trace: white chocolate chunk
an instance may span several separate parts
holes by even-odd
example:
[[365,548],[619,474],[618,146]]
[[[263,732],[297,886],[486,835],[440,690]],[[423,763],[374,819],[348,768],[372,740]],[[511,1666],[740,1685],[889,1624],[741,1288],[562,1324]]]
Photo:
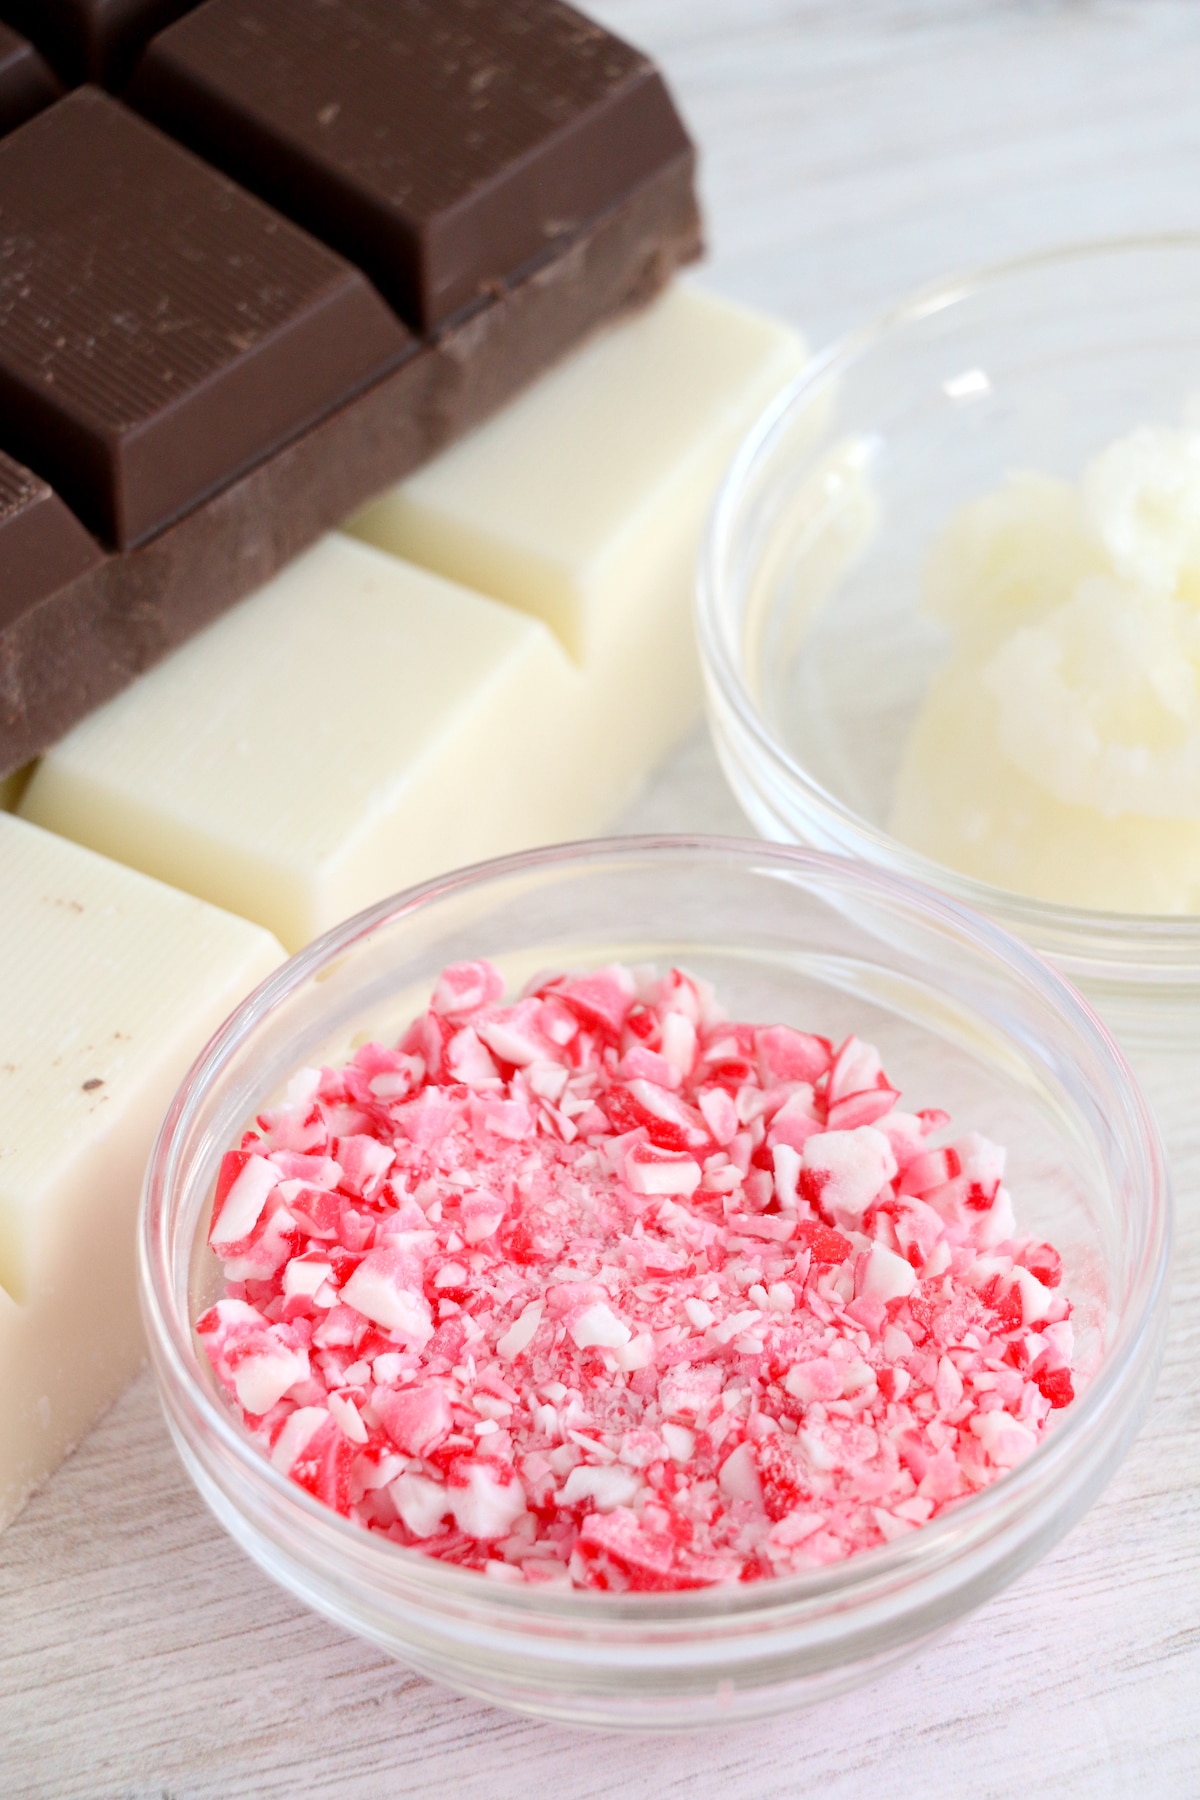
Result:
[[263,924],[292,949],[374,900],[445,868],[568,833],[577,815],[570,750],[580,742],[570,720],[578,677],[543,625],[346,537],[333,535],[71,732],[41,763],[21,806],[25,816]]
[[281,960],[280,946],[265,932],[7,815],[0,815],[0,1419],[0,1526],[8,1520],[125,1384],[143,1355],[135,1281],[134,1222],[142,1175],[161,1118],[189,1063],[224,1016]]
[[[700,685],[690,616],[697,541],[723,466],[746,426],[802,363],[803,347],[790,329],[682,288],[584,349],[374,512],[380,521],[411,510],[422,481],[439,499],[423,569],[345,537],[330,538],[76,729],[43,760],[20,807],[25,816],[269,927],[290,949],[382,896],[461,863],[603,829],[698,713]],[[548,617],[583,663],[572,661],[543,621]],[[395,551],[392,531],[372,533]]]
[[583,835],[611,824],[650,769],[690,728],[700,712],[701,688],[692,617],[695,570],[703,526],[725,466],[751,423],[804,364],[805,346],[790,328],[689,288],[678,285],[637,316],[611,328],[542,379],[484,426],[367,509],[350,528],[377,545],[547,621],[582,672],[572,714],[572,736],[554,756],[571,755],[575,815],[559,835]]
[[[805,349],[797,334],[779,322],[678,284],[642,313],[609,329],[537,383],[486,424],[363,511],[350,528],[370,542],[546,620],[579,664],[590,669],[646,609],[689,617],[698,539],[722,472],[747,427],[804,364]],[[657,672],[664,685],[673,675],[665,664]]]

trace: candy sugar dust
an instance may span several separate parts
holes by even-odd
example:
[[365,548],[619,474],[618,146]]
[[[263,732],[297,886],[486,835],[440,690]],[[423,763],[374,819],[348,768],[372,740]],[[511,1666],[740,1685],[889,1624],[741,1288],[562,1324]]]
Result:
[[954,1136],[942,1111],[904,1112],[873,1047],[852,1036],[841,1044],[785,1026],[727,1022],[704,981],[618,966],[545,978],[510,1005],[490,964],[447,968],[428,1008],[394,1048],[369,1042],[342,1069],[304,1070],[221,1163],[209,1241],[225,1266],[226,1293],[196,1324],[214,1370],[275,1468],[346,1517],[398,1544],[502,1580],[619,1591],[669,1591],[807,1570],[901,1537],[994,1480],[1034,1450],[1053,1410],[1072,1402],[1072,1325],[1056,1250],[1019,1233],[1003,1178],[1004,1151],[973,1132]]

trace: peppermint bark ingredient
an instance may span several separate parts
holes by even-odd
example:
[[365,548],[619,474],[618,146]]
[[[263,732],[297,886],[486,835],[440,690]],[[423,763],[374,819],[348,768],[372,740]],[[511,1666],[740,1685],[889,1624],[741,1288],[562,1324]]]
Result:
[[675,969],[662,977],[618,967],[546,978],[509,1006],[497,971],[480,962],[445,970],[429,1007],[394,1048],[368,1043],[343,1069],[306,1070],[221,1165],[209,1242],[225,1263],[227,1293],[196,1325],[214,1369],[276,1468],[348,1517],[402,1545],[500,1579],[617,1590],[672,1590],[810,1569],[899,1537],[996,1478],[1035,1448],[1052,1410],[1072,1401],[1072,1329],[1056,1251],[1017,1233],[1000,1148],[972,1132],[950,1140],[944,1112],[906,1113],[870,1045],[724,1020],[707,985]]
[[924,578],[924,610],[953,633],[953,652],[931,681],[898,770],[890,829],[925,854],[992,884],[1058,903],[1117,911],[1181,915],[1200,909],[1200,430],[1141,426],[1095,455],[1077,483],[1030,472],[1011,474],[999,488],[959,509],[932,548]]

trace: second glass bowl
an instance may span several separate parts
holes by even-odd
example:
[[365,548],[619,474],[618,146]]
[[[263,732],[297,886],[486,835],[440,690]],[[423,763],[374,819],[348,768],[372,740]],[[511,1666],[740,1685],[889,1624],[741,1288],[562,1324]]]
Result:
[[[270,1575],[314,1608],[434,1678],[492,1701],[574,1723],[661,1729],[725,1722],[812,1701],[885,1669],[1020,1574],[1075,1522],[1108,1479],[1144,1416],[1155,1383],[1165,1322],[1171,1198],[1156,1128],[1122,1057],[1089,1009],[1042,961],[995,928],[923,888],[813,853],[724,840],[616,840],[547,850],[460,872],[389,901],[328,934],[276,972],[234,1015],[192,1069],[165,1122],[148,1171],[141,1226],[141,1282],[151,1355],[172,1434],[198,1490],[233,1537]],[[207,1224],[220,1154],[301,1065],[341,1059],[366,1036],[395,1036],[424,1004],[444,964],[476,956],[493,959],[514,991],[540,970],[609,962],[681,964],[713,982],[730,1016],[790,1023],[837,1037],[855,1030],[878,1046],[909,1107],[946,1106],[961,1129],[978,1129],[1009,1147],[1009,1180],[1022,1229],[1058,1245],[1090,1378],[1031,1457],[993,1485],[902,1540],[808,1575],[661,1596],[564,1593],[498,1584],[399,1547],[341,1518],[277,1472],[228,1408],[194,1335],[193,1322],[219,1292],[220,1268],[207,1246]]]
[[891,835],[887,821],[905,743],[945,648],[944,634],[921,611],[922,572],[931,543],[962,504],[994,491],[1011,471],[1027,469],[1075,480],[1090,457],[1141,423],[1177,425],[1184,402],[1200,403],[1200,235],[1097,244],[1036,256],[932,289],[816,359],[745,443],[719,497],[701,574],[698,621],[713,733],[724,768],[747,815],[765,835],[864,859],[878,867],[926,881],[992,917],[1052,958],[1132,1043],[1193,1038],[1200,1021],[1200,918],[1089,911],[1011,893],[934,862]]

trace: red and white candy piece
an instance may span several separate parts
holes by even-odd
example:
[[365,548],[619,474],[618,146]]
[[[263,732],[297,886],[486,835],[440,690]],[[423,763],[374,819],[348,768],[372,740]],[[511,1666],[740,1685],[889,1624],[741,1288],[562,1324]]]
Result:
[[610,968],[545,978],[510,1006],[490,965],[464,962],[443,972],[429,1008],[394,1045],[365,1044],[342,1069],[305,1070],[221,1164],[209,1237],[229,1284],[195,1329],[219,1379],[278,1471],[330,1507],[401,1546],[509,1580],[652,1592],[795,1572],[901,1538],[1032,1453],[1052,1413],[1074,1399],[1073,1336],[1059,1253],[1038,1239],[1018,1237],[1000,1149],[972,1132],[952,1138],[944,1112],[903,1113],[876,1051],[863,1041],[723,1020],[710,989],[689,975]]

